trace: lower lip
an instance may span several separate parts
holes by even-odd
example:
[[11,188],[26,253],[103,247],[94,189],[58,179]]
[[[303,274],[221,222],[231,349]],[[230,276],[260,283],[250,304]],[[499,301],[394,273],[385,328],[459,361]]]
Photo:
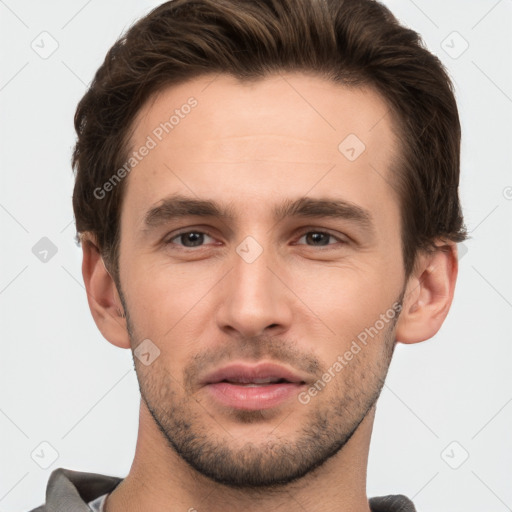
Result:
[[300,389],[304,385],[297,383],[282,383],[254,386],[248,386],[238,385],[226,382],[211,383],[206,386],[215,399],[227,406],[239,409],[252,410],[256,410],[267,409],[278,405],[292,397],[297,395]]

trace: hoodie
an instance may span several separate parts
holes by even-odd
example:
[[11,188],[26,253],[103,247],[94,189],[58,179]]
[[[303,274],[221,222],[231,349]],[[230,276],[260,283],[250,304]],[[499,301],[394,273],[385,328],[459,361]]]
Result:
[[[46,492],[46,503],[32,510],[31,512],[103,512],[103,505],[106,497],[121,482],[122,478],[94,473],[80,472],[58,467],[52,472],[48,481]],[[408,498],[402,495],[375,497],[369,500],[371,512],[416,512],[414,505]]]

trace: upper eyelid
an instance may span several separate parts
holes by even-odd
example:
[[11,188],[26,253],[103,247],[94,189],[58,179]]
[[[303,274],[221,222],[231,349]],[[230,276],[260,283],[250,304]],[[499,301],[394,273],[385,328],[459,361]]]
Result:
[[179,233],[172,234],[172,237],[170,234],[165,236],[164,239],[165,240],[169,241],[174,239],[184,234],[191,233],[196,233],[205,234],[213,238],[216,238],[206,229],[196,229],[192,228],[192,229],[188,228],[178,232]]
[[320,233],[329,235],[340,240],[343,240],[343,238],[349,238],[345,236],[347,235],[340,234],[336,234],[329,230],[319,229],[307,229],[303,231],[300,231],[300,237],[304,236],[305,234],[312,233]]

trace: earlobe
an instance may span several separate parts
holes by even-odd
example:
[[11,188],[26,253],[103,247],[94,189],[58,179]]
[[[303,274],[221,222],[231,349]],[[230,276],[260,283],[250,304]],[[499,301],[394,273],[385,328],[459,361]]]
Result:
[[452,302],[458,270],[457,249],[455,243],[445,243],[437,247],[435,251],[431,253],[422,252],[418,257],[415,268],[408,281],[404,297],[402,310],[396,327],[396,340],[403,343],[415,343],[432,338],[439,330],[447,315]]
[[83,253],[82,272],[87,293],[87,298],[90,309],[95,322],[102,335],[112,344],[121,348],[130,348],[130,343],[125,315],[114,280],[106,268],[98,248],[92,235],[82,236],[82,247]]

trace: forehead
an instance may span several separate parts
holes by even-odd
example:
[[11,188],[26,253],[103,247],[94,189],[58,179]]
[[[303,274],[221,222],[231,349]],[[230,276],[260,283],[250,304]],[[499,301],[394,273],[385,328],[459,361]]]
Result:
[[333,191],[346,192],[349,201],[358,203],[378,194],[396,202],[390,169],[399,146],[387,104],[375,91],[367,87],[350,88],[315,76],[298,73],[284,73],[244,83],[228,75],[207,75],[164,89],[150,98],[137,115],[130,142],[131,151],[138,153],[146,145],[145,156],[135,161],[129,174],[123,208],[129,203],[132,220],[141,223],[144,213],[167,195],[178,193],[204,198],[222,197],[231,204],[256,207],[278,196],[299,197],[314,191],[322,195],[332,195]]
[[[342,136],[344,132],[351,130],[363,140],[369,142],[393,129],[390,117],[391,112],[383,97],[370,86],[350,87],[327,80],[319,76],[297,72],[276,74],[253,80],[241,81],[230,75],[221,74],[201,76],[178,85],[167,87],[152,95],[140,110],[133,123],[132,147],[143,143],[145,135],[152,134],[158,139],[171,133],[182,143],[196,147],[200,143],[203,150],[212,139],[218,140],[230,136],[257,135],[304,136],[305,140],[320,142],[328,135]],[[202,139],[192,136],[200,124],[217,130],[210,137],[201,131]],[[188,116],[195,120],[193,127],[186,127],[192,123],[183,122]],[[298,119],[304,122],[297,124]]]

